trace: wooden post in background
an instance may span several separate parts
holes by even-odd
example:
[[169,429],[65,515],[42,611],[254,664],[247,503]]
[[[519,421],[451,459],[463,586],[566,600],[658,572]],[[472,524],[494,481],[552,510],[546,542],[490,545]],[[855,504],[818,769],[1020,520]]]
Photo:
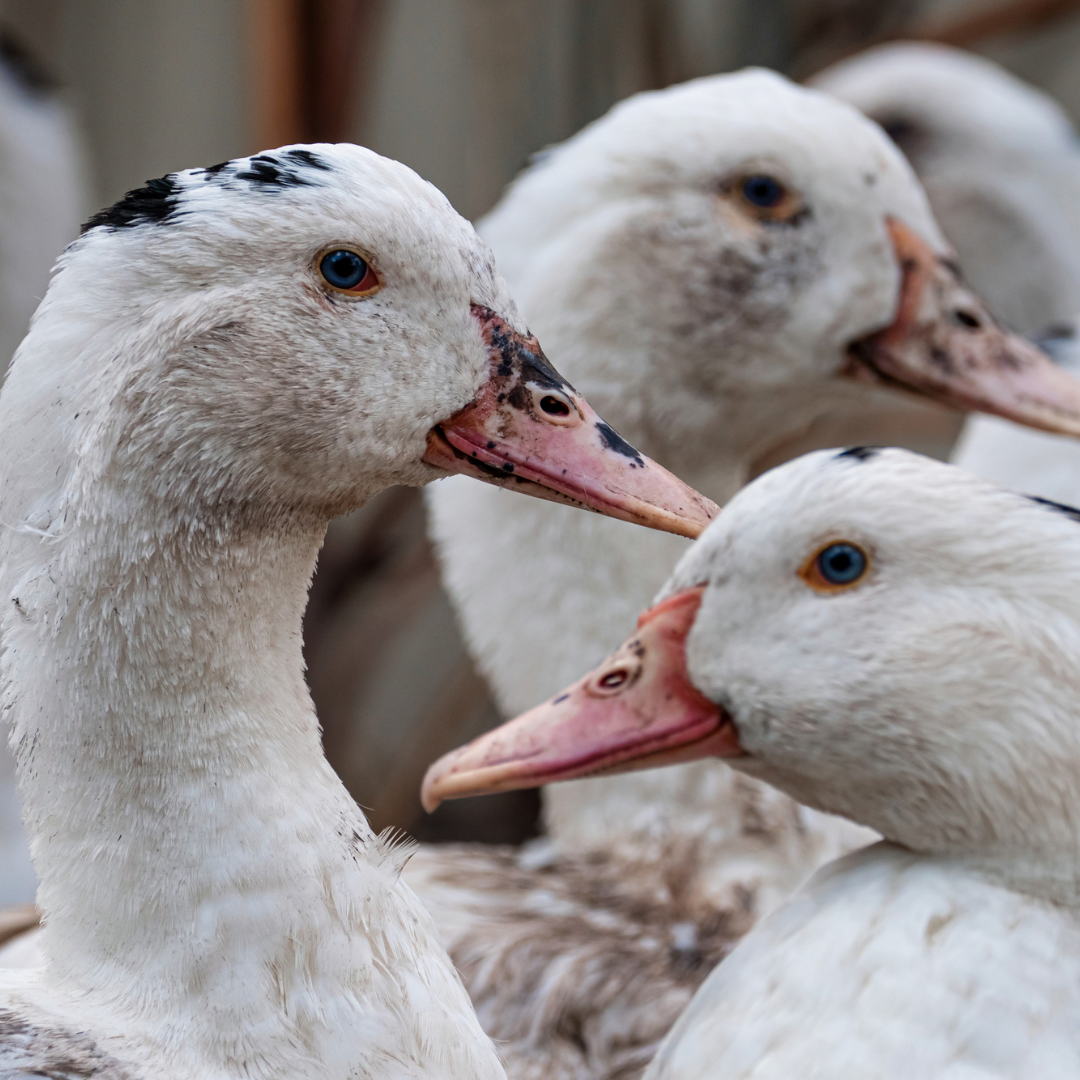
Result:
[[259,150],[291,142],[340,141],[347,139],[357,118],[356,110],[382,0],[246,0],[254,138]]
[[253,138],[256,151],[302,140],[305,89],[302,84],[303,59],[302,54],[303,0],[247,0],[248,41]]

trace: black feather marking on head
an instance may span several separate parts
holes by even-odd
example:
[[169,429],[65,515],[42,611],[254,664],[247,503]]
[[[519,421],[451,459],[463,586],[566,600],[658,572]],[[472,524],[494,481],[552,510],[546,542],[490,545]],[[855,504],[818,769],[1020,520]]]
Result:
[[179,189],[175,173],[164,177],[149,180],[144,187],[129,191],[121,200],[91,217],[83,226],[81,232],[85,233],[91,229],[101,226],[112,228],[131,227],[144,224],[158,224],[166,222],[175,210],[178,202],[177,196]]
[[1023,496],[1028,500],[1048,509],[1053,512],[1061,514],[1077,522],[1080,522],[1080,509],[1051,500],[1036,496]]
[[876,456],[880,453],[882,448],[877,446],[856,446],[845,449],[836,455],[836,459],[851,459],[859,461],[866,461]]
[[304,173],[311,169],[330,172],[330,166],[316,155],[309,151],[295,148],[278,157],[267,154],[252,157],[247,170],[235,173],[235,178],[256,184],[262,189],[308,186],[314,181]]
[[286,157],[312,168],[322,171],[331,171],[331,166],[325,161],[310,150],[299,148],[294,148],[285,153]]

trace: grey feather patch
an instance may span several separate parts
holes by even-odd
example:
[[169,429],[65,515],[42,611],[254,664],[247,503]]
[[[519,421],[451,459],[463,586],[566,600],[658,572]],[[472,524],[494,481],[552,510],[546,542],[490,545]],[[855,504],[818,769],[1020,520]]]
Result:
[[11,1011],[0,1009],[0,1080],[91,1080],[140,1080],[137,1073],[100,1049],[89,1035],[35,1024]]

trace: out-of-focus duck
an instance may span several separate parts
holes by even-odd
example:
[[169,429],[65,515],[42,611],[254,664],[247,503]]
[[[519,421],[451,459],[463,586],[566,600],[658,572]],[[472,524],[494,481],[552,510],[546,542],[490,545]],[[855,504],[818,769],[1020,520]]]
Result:
[[[999,315],[1017,329],[1037,335],[1044,348],[1076,375],[1080,351],[1075,344],[1075,313],[1080,311],[1080,141],[1063,109],[1052,98],[984,58],[941,45],[902,43],[878,47],[831,67],[812,80],[820,88],[854,104],[884,126],[909,159],[926,188],[933,210],[948,240],[956,247],[967,278]],[[987,479],[1067,503],[1080,503],[1080,447],[1070,440],[1028,430],[997,417],[971,416],[951,456],[954,463]]]
[[[46,72],[5,32],[0,29],[0,376],[25,333],[34,310],[45,292],[53,264],[65,245],[77,238],[86,200],[82,155],[72,118],[57,96]],[[13,761],[4,739],[0,737],[0,905],[32,902],[36,884],[20,816]]]

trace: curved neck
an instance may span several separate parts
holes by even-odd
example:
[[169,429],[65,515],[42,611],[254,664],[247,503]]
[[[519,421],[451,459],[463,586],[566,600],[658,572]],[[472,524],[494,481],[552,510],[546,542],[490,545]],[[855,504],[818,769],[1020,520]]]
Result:
[[31,537],[32,565],[19,584],[6,623],[5,677],[21,785],[47,925],[43,942],[49,992],[116,1023],[170,1067],[187,1056],[191,1073],[257,1071],[266,1077],[378,1075],[380,1062],[411,1062],[420,1073],[447,1065],[451,1073],[498,1080],[504,1075],[449,962],[413,895],[397,881],[408,851],[376,836],[323,757],[315,713],[303,677],[300,619],[325,522],[284,513],[254,522],[242,507],[210,518],[143,503],[129,507],[119,490],[102,484],[65,517],[72,526],[57,539]]
[[[79,949],[53,948],[55,957],[87,958],[97,947],[114,959],[178,930],[200,908],[230,894],[239,881],[270,883],[296,876],[296,853],[280,832],[293,826],[293,802],[348,805],[348,799],[323,758],[316,719],[303,679],[300,621],[323,529],[322,522],[281,519],[256,525],[226,513],[210,521],[147,504],[129,505],[122,492],[101,483],[69,518],[78,524],[58,540],[38,539],[39,564],[19,589],[9,621],[8,683],[16,694],[14,737],[24,802],[51,940],[79,935]],[[144,902],[151,881],[155,899]]]

